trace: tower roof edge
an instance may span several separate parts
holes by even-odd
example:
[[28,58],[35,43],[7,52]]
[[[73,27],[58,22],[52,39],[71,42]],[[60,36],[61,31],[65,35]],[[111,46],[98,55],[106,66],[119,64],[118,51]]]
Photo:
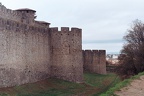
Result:
[[27,8],[21,8],[19,9],[14,10],[17,11],[30,11],[37,12],[35,10]]

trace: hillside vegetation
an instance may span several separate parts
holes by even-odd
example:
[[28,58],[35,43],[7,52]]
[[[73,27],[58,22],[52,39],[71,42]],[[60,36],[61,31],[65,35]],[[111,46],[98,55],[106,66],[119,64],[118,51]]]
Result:
[[[136,79],[139,79],[141,77],[139,76],[144,76],[144,72],[142,72],[137,75],[130,77],[132,78],[126,79],[123,81],[118,83],[113,87],[109,88],[106,92],[100,95],[101,96],[118,96],[113,93],[121,89],[122,88],[127,86],[131,84],[130,83]],[[130,96],[130,95],[129,94],[129,96]]]

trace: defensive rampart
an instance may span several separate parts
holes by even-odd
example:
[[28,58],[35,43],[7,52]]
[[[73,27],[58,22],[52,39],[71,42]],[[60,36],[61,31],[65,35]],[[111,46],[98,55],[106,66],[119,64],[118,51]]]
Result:
[[0,14],[1,12],[0,17],[3,18],[16,21],[20,22],[21,21],[22,13],[16,11],[10,10],[12,9],[7,9],[4,5],[0,4]]
[[43,79],[48,78],[50,75],[50,47],[49,38],[48,29],[39,28],[32,26],[28,26],[30,25],[23,24],[13,21],[7,19],[7,20],[0,18],[0,87],[12,86],[26,83],[33,82]]
[[51,77],[59,78],[62,79],[74,82],[79,82],[77,83],[83,82],[83,62],[84,64],[84,69],[95,73],[105,74],[106,73],[105,56],[105,51],[103,50],[96,50],[90,51],[86,50],[82,52],[82,30],[78,28],[73,28],[69,29],[68,27],[62,27],[60,31],[59,31],[57,27],[53,28],[48,27],[51,24],[43,21],[35,21],[35,11],[27,8],[23,9],[13,10],[8,9],[4,6],[0,4],[0,14],[1,12],[0,19],[0,87],[7,87],[28,83],[34,82]]
[[71,30],[70,31],[68,27],[62,27],[60,32],[59,30],[58,32],[58,28],[50,28],[51,47],[52,60],[51,71],[52,76],[59,78],[61,78],[65,80],[76,82],[82,82],[83,76],[83,70],[82,53],[82,33],[81,29],[75,28],[71,28]]
[[105,50],[83,50],[83,59],[84,65],[83,66],[85,71],[88,71],[94,73],[102,74],[106,74],[106,54]]

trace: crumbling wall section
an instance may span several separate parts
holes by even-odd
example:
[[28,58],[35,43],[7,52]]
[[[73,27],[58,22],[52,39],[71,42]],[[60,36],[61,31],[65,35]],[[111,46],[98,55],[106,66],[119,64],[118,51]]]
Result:
[[84,66],[83,67],[85,71],[88,71],[94,73],[102,74],[106,74],[106,54],[105,50],[83,50],[83,60],[84,64],[83,62]]
[[75,28],[71,28],[71,32],[68,27],[62,27],[60,32],[57,27],[55,28],[50,28],[51,46],[52,61],[51,70],[52,77],[54,77],[70,81],[75,82],[82,82],[83,78],[83,69],[82,52],[82,36],[81,29]]
[[40,28],[19,23],[11,20],[0,18],[0,87],[5,87],[23,84],[26,83],[35,82],[49,77],[50,75],[50,51],[49,36],[48,29]]

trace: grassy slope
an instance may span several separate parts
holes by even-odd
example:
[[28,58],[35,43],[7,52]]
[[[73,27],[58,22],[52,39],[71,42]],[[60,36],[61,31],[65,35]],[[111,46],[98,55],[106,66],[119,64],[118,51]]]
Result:
[[125,80],[117,84],[113,87],[108,90],[104,93],[99,96],[115,96],[114,92],[117,90],[119,90],[124,87],[130,84],[134,79],[138,79],[140,76],[144,75],[144,72],[141,73],[140,73],[137,75],[133,76],[129,79],[125,79]]
[[56,79],[48,79],[34,83],[30,84],[27,84],[10,88],[6,88],[0,89],[0,96],[67,96],[71,95],[88,96],[92,96],[92,95],[96,96],[100,93],[103,92],[111,86],[108,86],[114,84],[114,82],[113,82],[117,76],[114,74],[102,75],[89,73],[85,73],[84,76],[84,83],[80,84],[78,84],[62,80]]

